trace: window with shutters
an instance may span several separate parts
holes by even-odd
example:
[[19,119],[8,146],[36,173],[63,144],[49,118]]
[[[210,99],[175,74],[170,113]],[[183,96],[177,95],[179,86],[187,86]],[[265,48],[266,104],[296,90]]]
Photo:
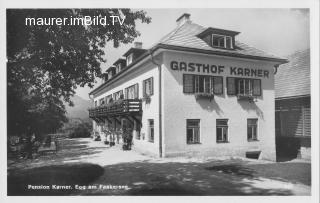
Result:
[[153,95],[153,77],[152,77],[150,78],[149,78],[143,81],[143,96],[146,97],[144,96],[149,96]]
[[121,99],[121,95],[123,95],[123,90],[121,90],[113,94],[114,101],[116,101],[120,99]]
[[104,98],[102,98],[99,100],[99,104],[100,106],[105,104]]
[[247,119],[247,137],[248,141],[256,141],[258,140],[257,136],[258,138],[257,131],[257,127],[258,119]]
[[228,77],[227,80],[227,93],[228,95],[247,96],[261,96],[261,81],[260,79],[256,79],[240,78]]
[[137,99],[139,98],[138,83],[136,83],[136,84],[129,87],[125,89],[125,98],[128,99]]
[[183,77],[183,92],[186,93],[198,93],[219,94],[223,94],[223,78],[220,76],[212,76],[198,75],[184,74]]
[[112,100],[112,95],[111,94],[105,97],[106,104],[110,103],[111,98]]

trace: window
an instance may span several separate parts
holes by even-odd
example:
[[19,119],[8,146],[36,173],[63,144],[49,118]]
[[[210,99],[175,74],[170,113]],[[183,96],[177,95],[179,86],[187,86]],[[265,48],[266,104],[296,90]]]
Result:
[[114,101],[116,101],[120,99],[121,99],[121,95],[123,95],[123,90],[121,90],[113,94]]
[[154,142],[154,120],[152,119],[148,119],[148,129],[149,127],[148,134],[148,141],[150,142]]
[[220,76],[214,76],[196,75],[184,74],[183,77],[183,92],[186,93],[213,93],[218,95],[219,94],[223,94],[223,78]]
[[139,98],[138,83],[136,83],[136,84],[129,87],[125,89],[125,98],[128,99],[135,99]]
[[110,103],[111,98],[112,100],[112,95],[111,94],[105,97],[106,104]]
[[128,55],[126,59],[127,66],[132,63],[133,59],[133,53],[132,53]]
[[119,64],[121,63],[117,64],[116,69],[116,74],[120,72],[121,70],[121,64]]
[[187,144],[195,144],[200,143],[200,120],[198,119],[187,119]]
[[248,119],[247,122],[247,137],[248,141],[255,141],[259,140],[257,138],[257,127],[258,119]]
[[152,77],[150,78],[149,78],[143,81],[143,96],[148,96],[153,95],[153,77]]
[[102,98],[99,100],[99,104],[100,106],[105,104],[105,102],[104,98]]
[[232,37],[223,35],[213,34],[212,35],[212,46],[215,47],[219,47],[226,48],[230,49],[233,48],[232,39]]
[[259,79],[254,79],[240,78],[236,78],[228,77],[227,80],[227,94],[230,95],[250,96],[261,96],[261,80]]
[[224,142],[228,142],[228,119],[217,119],[216,122],[216,142],[219,143]]

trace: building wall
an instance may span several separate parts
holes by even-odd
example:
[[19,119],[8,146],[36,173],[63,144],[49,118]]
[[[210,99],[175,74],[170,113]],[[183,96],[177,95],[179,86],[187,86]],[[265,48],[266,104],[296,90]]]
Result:
[[[262,150],[260,157],[264,159],[275,160],[275,134],[274,87],[273,64],[264,62],[236,59],[229,57],[222,57],[167,51],[164,55],[163,78],[163,125],[164,147],[165,156],[196,155],[214,155],[212,156],[230,155],[245,156],[245,152]],[[213,101],[205,100],[196,100],[194,94],[183,94],[183,75],[184,71],[174,71],[170,69],[170,61],[180,61],[206,64],[225,65],[225,71],[221,74],[215,74],[223,77],[223,81],[224,91],[223,95],[216,95]],[[234,66],[246,68],[257,68],[265,70],[269,70],[269,78],[261,78],[262,96],[258,97],[258,101],[253,103],[246,101],[238,101],[236,96],[228,96],[226,86],[226,76],[230,76],[228,72],[230,66]],[[200,140],[201,144],[187,144],[186,139],[186,119],[200,119]],[[229,143],[216,143],[216,119],[220,118],[229,119],[228,123],[229,129],[228,128]],[[247,118],[258,118],[258,141],[247,142]],[[215,75],[206,73],[193,73],[203,75]]]
[[[148,105],[146,102],[142,102],[142,115],[141,119],[142,123],[140,134],[141,134],[139,141],[136,136],[137,131],[133,133],[133,149],[141,152],[155,155],[159,155],[159,133],[158,108],[158,70],[156,66],[149,61],[137,66],[132,68],[126,75],[124,75],[108,86],[100,91],[98,95],[94,95],[94,101],[98,101],[102,98],[110,94],[112,94],[120,90],[124,90],[126,88],[137,83],[139,84],[139,98],[141,99],[143,96],[143,88],[142,84],[143,80],[153,77],[153,87],[154,89],[153,94],[151,97],[151,101]],[[154,119],[154,142],[152,143],[148,141],[148,119]],[[98,125],[94,130],[101,132]]]
[[296,157],[306,159],[311,159],[311,120],[310,95],[304,97],[292,98],[288,99],[282,98],[277,99],[275,103],[276,105],[276,127],[277,155],[280,157],[286,156],[287,157]]

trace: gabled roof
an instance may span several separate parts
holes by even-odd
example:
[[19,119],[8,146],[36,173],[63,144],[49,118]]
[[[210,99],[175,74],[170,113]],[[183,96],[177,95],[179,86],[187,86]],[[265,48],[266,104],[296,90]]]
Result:
[[[207,28],[191,22],[192,21],[186,21],[185,23],[177,27],[158,41],[158,42],[149,49],[143,49],[131,48],[122,56],[126,56],[134,51],[141,51],[141,55],[131,64],[128,66],[121,72],[109,80],[105,83],[92,90],[89,94],[93,94],[98,91],[102,88],[121,76],[125,72],[133,66],[139,61],[143,59],[149,55],[149,52],[152,52],[160,48],[172,50],[186,51],[191,52],[198,53],[202,53],[215,55],[236,57],[241,58],[261,60],[271,61],[276,62],[279,64],[287,63],[287,60],[265,52],[237,41],[235,43],[235,49],[228,49],[214,48],[207,44],[204,40],[199,37],[199,34],[210,31],[214,30],[218,30],[223,31],[222,29],[214,28]],[[238,32],[227,30],[223,30],[225,31],[232,32],[235,36]]]
[[275,76],[275,96],[277,99],[282,98],[294,97],[310,95],[310,49],[300,51],[288,56],[289,63],[279,66],[278,71]]
[[[191,22],[187,22],[182,25],[178,27],[171,32],[160,40],[160,43],[163,44],[182,47],[205,50],[210,51],[214,51],[226,54],[240,55],[245,56],[251,57],[251,56],[275,59],[277,62],[280,58],[284,63],[286,60],[278,57],[274,55],[260,50],[240,42],[236,41],[235,44],[236,48],[231,50],[227,49],[215,48],[210,46],[203,40],[197,36],[203,32],[209,29],[199,25]],[[209,28],[212,29],[218,29],[216,28]]]

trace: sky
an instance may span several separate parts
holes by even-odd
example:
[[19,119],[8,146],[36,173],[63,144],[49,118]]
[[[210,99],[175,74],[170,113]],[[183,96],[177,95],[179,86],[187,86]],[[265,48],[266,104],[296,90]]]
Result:
[[[280,57],[285,57],[297,51],[306,49],[310,47],[309,36],[310,25],[309,22],[309,9],[244,9],[240,8],[214,9],[142,9],[152,18],[152,22],[148,24],[137,23],[136,29],[142,34],[135,41],[143,42],[143,48],[149,48],[153,45],[165,35],[171,31],[176,27],[176,19],[184,13],[189,13],[191,21],[200,25],[207,27],[213,27],[241,32],[237,36],[236,40]],[[105,47],[105,59],[108,61],[102,65],[102,71],[109,67],[129,49],[134,44],[122,45],[117,48],[113,48],[112,42]],[[88,93],[93,90],[88,87],[82,88],[78,87],[75,94],[87,100],[90,100]],[[98,79],[95,88],[103,82]]]

